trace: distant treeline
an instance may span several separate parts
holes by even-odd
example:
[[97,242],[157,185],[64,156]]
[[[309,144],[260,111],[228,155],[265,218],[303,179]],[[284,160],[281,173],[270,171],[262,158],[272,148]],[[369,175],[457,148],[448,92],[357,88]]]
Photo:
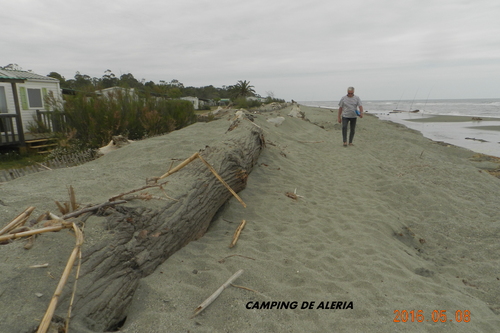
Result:
[[[52,72],[47,76],[59,79],[61,88],[75,91],[88,92],[117,86],[127,88],[133,88],[138,91],[170,98],[178,98],[188,96],[197,97],[201,99],[210,99],[216,101],[222,99],[234,99],[242,96],[241,88],[250,88],[245,90],[242,95],[248,96],[256,96],[255,92],[247,81],[239,81],[234,85],[215,87],[212,85],[201,87],[185,87],[182,83],[175,79],[169,82],[163,81],[156,83],[152,81],[140,80],[136,79],[133,74],[130,73],[117,76],[110,70],[106,70],[101,78],[93,77],[77,72],[73,79],[67,79],[56,72]],[[273,100],[275,96],[270,96]]]
[[[138,80],[130,73],[118,77],[108,69],[101,78],[92,77],[77,72],[73,79],[67,79],[55,72],[51,72],[48,76],[59,79],[61,88],[66,92],[63,103],[52,95],[48,96],[47,100],[51,114],[53,127],[49,128],[40,119],[34,118],[34,124],[30,130],[34,132],[52,132],[56,127],[64,130],[60,132],[62,146],[67,148],[71,151],[99,147],[108,143],[114,135],[123,135],[133,140],[166,133],[189,125],[197,121],[192,102],[178,99],[181,97],[190,96],[216,101],[226,99],[230,100],[235,107],[248,108],[261,106],[262,102],[258,99],[248,100],[247,97],[257,96],[254,88],[249,81],[239,81],[234,85],[217,88],[211,85],[203,87],[186,87],[176,79],[168,82],[161,81],[157,84],[151,81]],[[112,93],[104,95],[95,91],[113,87],[121,87],[126,89],[117,89]],[[275,98],[271,92],[263,103],[280,102],[285,102]]]

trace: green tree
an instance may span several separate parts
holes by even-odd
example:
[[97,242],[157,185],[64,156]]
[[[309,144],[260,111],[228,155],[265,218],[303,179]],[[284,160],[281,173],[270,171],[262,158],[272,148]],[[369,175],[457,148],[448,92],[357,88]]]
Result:
[[144,85],[140,82],[130,73],[126,74],[122,74],[120,77],[119,82],[119,86],[127,88],[142,88]]
[[66,87],[66,79],[60,74],[56,72],[51,72],[46,76],[51,77],[57,79],[60,81],[60,86],[62,87]]
[[240,80],[234,85],[229,88],[232,94],[235,98],[242,97],[254,96],[255,95],[255,91],[254,86],[250,85],[250,82],[245,80],[244,81]]
[[101,80],[100,81],[100,85],[102,89],[107,88],[118,86],[119,80],[111,70],[107,69],[104,73],[104,74]]
[[182,95],[181,89],[180,89],[177,87],[170,87],[168,91],[167,96],[174,99],[180,98]]
[[92,91],[95,90],[95,86],[96,80],[87,75],[83,74],[83,75],[79,72],[77,71],[74,77],[74,79],[67,80],[66,83],[66,87],[69,88],[76,90],[88,91]]

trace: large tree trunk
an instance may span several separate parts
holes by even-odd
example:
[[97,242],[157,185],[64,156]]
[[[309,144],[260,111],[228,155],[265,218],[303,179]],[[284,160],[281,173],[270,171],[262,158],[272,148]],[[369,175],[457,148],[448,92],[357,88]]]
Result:
[[[132,207],[122,206],[105,218],[109,231],[114,236],[83,251],[82,271],[78,284],[77,297],[73,307],[74,317],[70,325],[79,331],[85,330],[99,332],[111,329],[126,317],[126,312],[140,279],[150,274],[172,254],[191,241],[199,238],[204,234],[217,211],[233,195],[216,178],[200,160],[196,159],[183,169],[169,177],[185,185],[184,195],[177,197],[178,201],[167,201],[159,208]],[[207,147],[199,154],[211,164],[235,192],[241,191],[246,185],[246,180],[264,145],[262,130],[247,119],[242,119],[232,124],[231,129],[221,136],[222,142],[214,147]]]

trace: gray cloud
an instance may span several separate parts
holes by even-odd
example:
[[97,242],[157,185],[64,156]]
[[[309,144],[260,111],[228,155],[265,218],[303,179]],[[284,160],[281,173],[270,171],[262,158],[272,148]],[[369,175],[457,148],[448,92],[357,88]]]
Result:
[[156,81],[178,79],[186,85],[200,86],[212,84],[218,86],[233,84],[238,80],[250,80],[260,95],[272,90],[277,97],[299,100],[335,100],[344,93],[345,87],[353,85],[364,99],[399,99],[404,91],[421,91],[424,99],[432,88],[431,98],[464,98],[499,97],[497,75],[500,71],[500,45],[496,38],[500,25],[496,16],[500,11],[500,3],[494,0],[461,1],[457,0],[429,1],[359,0],[347,1],[287,0],[245,1],[223,0],[148,1],[128,0],[115,1],[45,0],[3,1],[0,21],[6,32],[0,40],[0,65],[14,63],[41,74],[55,71],[70,79],[76,71],[101,78],[105,70],[110,69],[117,75],[131,72],[136,78]]

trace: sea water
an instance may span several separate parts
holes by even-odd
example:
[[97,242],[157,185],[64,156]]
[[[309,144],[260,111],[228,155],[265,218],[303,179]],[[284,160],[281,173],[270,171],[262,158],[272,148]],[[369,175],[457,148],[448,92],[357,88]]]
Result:
[[[378,101],[363,101],[363,106],[365,110],[371,113],[384,113],[391,112],[395,110],[407,111],[418,110],[421,114],[442,115],[458,115],[476,117],[496,117],[500,118],[500,99],[447,99],[441,100],[435,99],[433,100],[406,100],[396,101],[398,100]],[[306,105],[325,108],[338,108],[338,101],[307,101],[298,103]]]
[[[374,114],[381,119],[400,123],[410,128],[420,131],[424,136],[436,141],[440,141],[469,149],[481,153],[500,157],[500,99],[446,99],[440,100],[436,99],[430,100],[393,100],[363,101],[364,111]],[[418,120],[432,117],[437,115],[456,116],[463,116],[470,117],[470,121],[456,121],[436,122],[428,121],[422,122]],[[330,109],[338,109],[338,101],[303,101],[298,104]],[[396,114],[394,110],[404,111]],[[414,113],[408,112],[418,110]]]

